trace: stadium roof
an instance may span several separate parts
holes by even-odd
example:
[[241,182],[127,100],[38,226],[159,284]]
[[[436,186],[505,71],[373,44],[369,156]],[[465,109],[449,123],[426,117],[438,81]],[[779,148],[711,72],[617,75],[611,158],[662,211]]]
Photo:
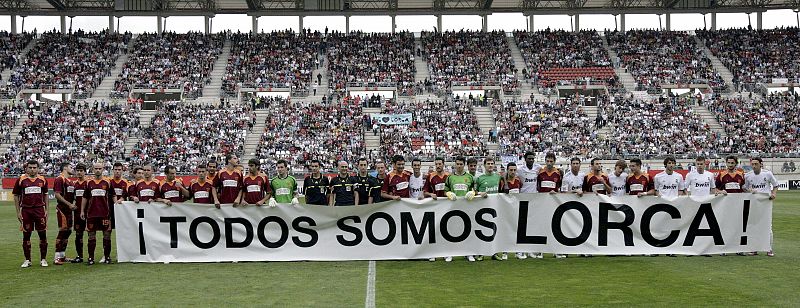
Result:
[[652,14],[665,13],[759,12],[769,9],[789,9],[800,10],[800,0],[0,0],[0,14],[78,16],[105,15],[126,16],[147,15],[174,16],[178,15],[211,16],[215,14],[286,15],[298,16],[389,15],[476,15],[498,13],[519,12],[538,15],[553,14],[591,14],[648,13]]

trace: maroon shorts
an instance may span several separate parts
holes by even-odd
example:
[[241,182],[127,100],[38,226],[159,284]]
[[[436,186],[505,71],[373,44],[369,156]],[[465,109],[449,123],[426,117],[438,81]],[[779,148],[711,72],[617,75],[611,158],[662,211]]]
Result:
[[43,205],[38,207],[21,207],[22,222],[21,231],[25,232],[40,231],[46,231],[47,227],[47,214]]
[[73,211],[67,206],[62,206],[58,205],[57,208],[57,214],[58,226],[60,231],[70,231],[73,227]]
[[92,218],[87,218],[86,223],[86,231],[90,232],[101,231],[111,231],[111,225],[109,217],[90,217]]
[[86,227],[86,221],[80,218],[80,210],[74,210],[75,211],[72,211],[73,215],[74,227],[74,231],[85,231]]

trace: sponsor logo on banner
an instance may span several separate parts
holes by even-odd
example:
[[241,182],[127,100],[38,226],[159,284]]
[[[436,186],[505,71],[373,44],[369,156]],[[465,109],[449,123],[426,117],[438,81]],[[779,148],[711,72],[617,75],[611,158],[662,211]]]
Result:
[[778,186],[778,190],[781,191],[786,191],[790,189],[788,180],[778,180],[779,185]]
[[371,114],[371,118],[378,121],[379,124],[384,125],[410,125],[412,121],[412,114],[408,113],[406,114]]
[[800,180],[789,180],[789,189],[792,190],[800,190]]
[[414,259],[459,255],[488,255],[503,251],[534,251],[569,254],[679,254],[692,255],[770,250],[769,235],[773,204],[766,194],[743,193],[714,197],[683,196],[674,198],[623,196],[525,194],[507,195],[491,195],[485,199],[447,201],[406,199],[356,207],[299,206],[257,207],[234,207],[224,204],[220,210],[211,205],[187,203],[179,207],[153,203],[149,205],[126,202],[116,207],[118,256],[120,262],[205,262],[228,261],[363,260]]

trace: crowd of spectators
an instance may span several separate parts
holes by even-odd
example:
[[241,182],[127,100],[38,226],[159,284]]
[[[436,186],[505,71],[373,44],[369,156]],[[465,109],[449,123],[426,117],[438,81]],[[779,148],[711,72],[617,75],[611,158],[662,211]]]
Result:
[[4,71],[7,69],[12,69],[16,64],[19,58],[19,53],[29,44],[36,34],[35,32],[26,32],[18,34],[12,34],[6,31],[0,31],[0,72]]
[[597,152],[595,132],[589,124],[590,120],[580,101],[567,98],[547,101],[530,100],[520,101],[505,101],[495,100],[491,103],[497,127],[493,133],[497,136],[500,154],[505,155],[517,156],[528,151],[541,152],[552,152],[561,157],[586,156]]
[[10,131],[16,126],[17,121],[25,112],[25,111],[22,105],[10,104],[7,104],[0,106],[0,143],[10,143],[11,139]]
[[342,92],[346,90],[348,83],[377,84],[396,84],[398,91],[398,95],[405,96],[415,95],[416,85],[414,81],[415,72],[414,59],[414,34],[409,32],[402,32],[394,34],[378,33],[350,32],[349,34],[335,33],[326,38],[328,43],[327,54],[329,62],[328,69],[331,77],[329,81],[329,88]]
[[501,86],[505,92],[516,92],[519,82],[516,76],[519,68],[515,68],[514,61],[506,39],[506,33],[502,31],[480,32],[466,31],[462,30],[457,32],[429,32],[423,31],[421,35],[422,51],[428,62],[432,86],[435,91],[448,91],[452,83],[456,83],[460,85],[490,85]]
[[380,129],[381,139],[380,153],[386,157],[390,157],[396,154],[415,157],[425,157],[444,156],[449,157],[460,156],[483,156],[487,154],[484,137],[479,127],[477,119],[473,111],[473,102],[466,100],[403,100],[403,101],[387,101],[383,109],[383,114],[412,114],[412,122],[408,125],[381,125]]
[[131,38],[131,33],[85,32],[81,30],[65,34],[54,31],[43,33],[27,54],[18,61],[10,78],[13,87],[18,89],[22,87],[38,89],[74,89],[76,95],[83,96],[89,96],[105,77],[107,77],[116,60],[124,49]]
[[[525,78],[543,87],[550,87],[560,84],[576,83],[576,79],[554,79],[543,75],[542,73],[558,68],[599,68],[603,67],[610,68],[612,63],[607,52],[603,46],[602,39],[595,30],[582,30],[578,32],[548,29],[535,32],[515,31],[514,36],[527,67],[522,71]],[[621,87],[617,76],[599,80],[611,87]]]
[[202,89],[210,80],[209,75],[213,68],[215,62],[222,51],[225,38],[225,33],[207,35],[199,32],[181,33],[165,32],[160,35],[153,33],[138,34],[128,60],[124,65],[120,74],[115,82],[112,95],[125,97],[133,88],[151,89],[180,88],[190,97],[197,97],[202,96]]
[[139,134],[138,111],[129,108],[126,104],[110,105],[106,102],[80,103],[73,102],[55,103],[43,105],[40,113],[33,113],[26,119],[23,127],[13,144],[2,157],[5,174],[24,174],[23,163],[31,158],[41,161],[42,175],[55,176],[60,173],[59,165],[63,162],[78,163],[88,163],[100,159],[110,162],[125,160],[124,144],[128,137]]
[[696,103],[693,97],[662,97],[658,99],[648,100],[637,99],[632,96],[613,96],[607,100],[601,102],[599,113],[604,115],[611,130],[604,142],[600,147],[605,155],[633,155],[654,156],[677,155],[707,155],[726,151],[720,147],[722,140],[721,134],[712,131],[709,126],[693,109]]
[[800,63],[796,57],[800,52],[800,30],[796,28],[780,28],[763,30],[733,29],[717,31],[710,31],[702,30],[695,32],[705,43],[715,56],[730,70],[733,75],[734,87],[741,84],[772,83],[774,78],[786,78],[795,82],[800,78]]
[[333,104],[298,102],[291,102],[276,103],[267,107],[266,126],[255,156],[272,169],[277,161],[283,159],[288,161],[291,168],[301,169],[307,166],[310,160],[319,160],[325,169],[334,170],[337,161],[342,160],[353,162],[364,155],[365,147],[363,136],[363,128],[362,107],[352,99],[346,98],[339,103]]
[[226,72],[223,78],[223,92],[230,96],[236,96],[237,86],[270,88],[275,87],[290,88],[292,92],[299,90],[308,90],[314,76],[312,76],[313,70],[321,65],[320,56],[322,35],[318,32],[304,32],[299,34],[292,31],[279,31],[275,32],[255,34],[239,33],[231,35],[231,55],[227,63]]
[[693,36],[685,32],[649,30],[630,30],[625,32],[611,31],[605,32],[609,45],[621,59],[623,67],[636,78],[637,86],[636,91],[643,91],[660,92],[662,85],[685,84],[707,84],[716,91],[725,90],[727,86],[719,73],[714,70],[710,59],[706,56],[704,51],[696,42]]
[[707,107],[726,131],[728,137],[715,149],[719,152],[726,153],[776,153],[776,155],[800,153],[800,113],[798,96],[791,94],[779,94],[775,93],[762,98],[735,97],[714,99],[708,103]]
[[157,114],[152,120],[151,126],[143,130],[141,139],[133,148],[130,160],[133,165],[140,165],[144,163],[150,163],[156,168],[162,168],[167,165],[172,165],[176,167],[178,173],[192,173],[197,165],[215,159],[219,162],[223,162],[226,154],[231,153],[242,156],[246,137],[256,122],[256,115],[247,107],[232,106],[222,107],[216,107],[207,105],[180,103],[174,102],[160,106]]

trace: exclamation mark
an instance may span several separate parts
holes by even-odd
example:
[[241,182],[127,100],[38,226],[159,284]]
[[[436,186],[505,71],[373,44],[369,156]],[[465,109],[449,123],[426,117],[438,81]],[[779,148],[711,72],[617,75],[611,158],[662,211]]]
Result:
[[[750,200],[744,200],[743,215],[743,233],[747,233],[747,224],[749,216],[750,202]],[[747,235],[742,235],[740,241],[740,245],[747,245]]]

